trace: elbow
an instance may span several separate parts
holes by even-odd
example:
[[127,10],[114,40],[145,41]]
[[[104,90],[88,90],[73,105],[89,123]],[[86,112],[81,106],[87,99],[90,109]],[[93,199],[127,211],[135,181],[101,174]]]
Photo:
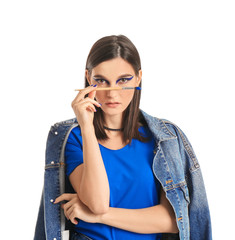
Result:
[[92,212],[97,215],[99,215],[107,213],[109,209],[109,205],[105,204],[94,204],[89,207]]
[[86,198],[86,196],[84,199],[84,195],[86,194],[81,194],[80,200],[89,208],[91,212],[97,215],[104,214],[108,212],[109,208],[109,199],[105,200],[101,199],[103,200],[97,201],[97,198],[93,199]]
[[179,230],[177,224],[176,218],[171,216],[167,216],[169,217],[166,217],[164,225],[165,229],[164,228],[162,232],[173,233],[175,234],[179,232]]
[[179,233],[179,231],[176,220],[175,218],[171,220],[170,227],[170,233],[176,233],[174,234]]
[[162,205],[164,204],[160,204],[162,212],[162,218],[160,230],[163,233],[173,233],[175,234],[179,232],[179,229],[178,229],[176,216],[173,209],[170,205],[169,203]]

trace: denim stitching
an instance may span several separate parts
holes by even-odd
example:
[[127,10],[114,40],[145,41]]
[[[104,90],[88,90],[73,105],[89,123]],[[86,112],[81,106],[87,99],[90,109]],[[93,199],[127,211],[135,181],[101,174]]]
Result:
[[192,149],[188,143],[186,139],[183,135],[182,131],[174,124],[172,122],[168,121],[165,120],[164,123],[168,123],[171,124],[176,127],[179,132],[180,135],[182,139],[183,144],[189,156],[192,160],[194,164],[195,169],[198,169],[200,167],[196,157],[192,150]]
[[53,168],[64,167],[66,164],[62,162],[58,163],[52,164],[49,164],[45,166],[45,170],[48,169]]
[[186,186],[184,185],[188,186],[186,185],[186,181],[182,181],[184,182],[181,182],[177,184],[170,185],[166,187],[165,188],[166,191],[172,190],[173,189],[178,188],[182,186]]

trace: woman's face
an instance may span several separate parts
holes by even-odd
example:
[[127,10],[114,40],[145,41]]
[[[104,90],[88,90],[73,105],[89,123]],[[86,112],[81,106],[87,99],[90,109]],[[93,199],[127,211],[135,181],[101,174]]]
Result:
[[[90,85],[93,84],[97,84],[98,88],[101,87],[135,87],[139,86],[141,80],[142,74],[141,69],[139,72],[139,76],[137,77],[133,68],[128,62],[121,58],[116,58],[111,60],[105,61],[101,63],[94,68],[93,68],[90,77],[86,69],[86,77]],[[114,115],[122,113],[128,106],[132,99],[135,91],[137,90],[132,89],[130,90],[116,90],[96,91],[96,100],[102,104],[102,109],[106,115]]]

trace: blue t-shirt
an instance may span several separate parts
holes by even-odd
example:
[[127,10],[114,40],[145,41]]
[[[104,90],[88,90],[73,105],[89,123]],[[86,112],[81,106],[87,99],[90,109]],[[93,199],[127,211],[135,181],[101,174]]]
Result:
[[[150,137],[150,141],[144,143],[134,138],[131,143],[118,150],[111,150],[99,144],[100,149],[109,182],[110,192],[110,207],[133,209],[147,208],[159,204],[160,188],[160,184],[154,176],[152,169],[152,165],[154,156],[154,148],[155,142],[152,135],[147,127],[141,126],[139,129],[142,135]],[[93,239],[98,240],[110,239],[115,240],[125,239],[146,240],[153,240],[160,239],[161,234],[141,234],[128,231],[113,227],[108,225],[97,223],[88,223],[81,220],[75,227],[76,231],[84,234]],[[77,166],[83,163],[82,140],[81,131],[80,127],[75,127],[71,132],[68,138],[65,150],[66,173],[68,177]]]

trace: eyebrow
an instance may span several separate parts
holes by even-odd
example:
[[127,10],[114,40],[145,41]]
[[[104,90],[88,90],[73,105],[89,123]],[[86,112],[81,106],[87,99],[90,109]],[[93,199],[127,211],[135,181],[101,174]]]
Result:
[[[123,74],[119,76],[118,79],[130,76],[134,76],[131,74]],[[100,74],[98,74],[96,75],[92,76],[95,78],[102,78],[106,79],[106,77]]]

